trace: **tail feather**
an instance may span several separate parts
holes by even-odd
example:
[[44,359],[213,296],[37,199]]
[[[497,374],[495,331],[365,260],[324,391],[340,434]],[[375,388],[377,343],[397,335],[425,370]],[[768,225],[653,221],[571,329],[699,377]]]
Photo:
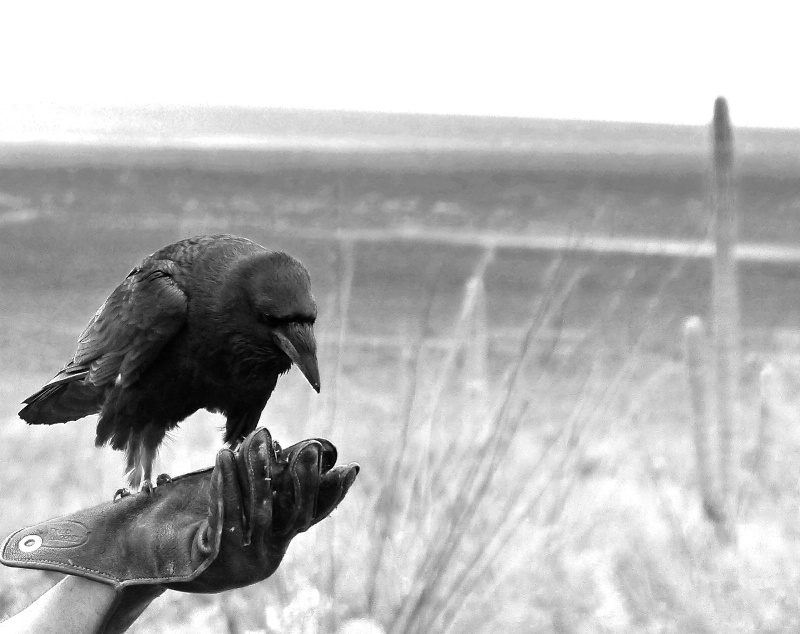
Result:
[[51,382],[36,393],[24,400],[26,406],[19,412],[19,416],[29,424],[40,425],[48,425],[72,421],[96,413],[101,409],[104,399],[105,388],[95,386],[84,381],[82,376],[77,376],[68,381]]

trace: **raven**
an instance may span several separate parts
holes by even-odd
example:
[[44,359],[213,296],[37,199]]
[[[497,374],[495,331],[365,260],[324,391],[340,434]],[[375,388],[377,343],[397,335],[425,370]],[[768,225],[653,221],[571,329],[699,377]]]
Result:
[[248,239],[227,235],[193,237],[171,244],[145,258],[108,297],[80,336],[74,356],[50,382],[26,400],[19,416],[30,424],[59,424],[100,412],[96,432],[96,446],[110,444],[114,449],[126,451],[127,477],[130,487],[152,491],[152,470],[157,450],[167,432],[200,408],[226,415],[225,442],[235,447],[255,428],[280,375],[295,364],[318,393],[320,382],[313,325],[317,315],[309,274],[301,262],[284,252],[270,251]]

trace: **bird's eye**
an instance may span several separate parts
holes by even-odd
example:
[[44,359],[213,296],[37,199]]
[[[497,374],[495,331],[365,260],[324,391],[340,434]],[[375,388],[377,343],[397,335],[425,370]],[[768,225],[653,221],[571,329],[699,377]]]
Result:
[[279,320],[276,318],[264,313],[259,313],[258,318],[259,322],[270,327],[274,327],[278,324]]

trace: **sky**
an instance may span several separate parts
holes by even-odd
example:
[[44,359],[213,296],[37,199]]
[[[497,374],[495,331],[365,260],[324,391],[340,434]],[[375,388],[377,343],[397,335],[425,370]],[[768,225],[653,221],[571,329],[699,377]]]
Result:
[[800,82],[798,78],[800,9],[785,3],[671,2],[501,2],[380,1],[272,2],[87,2],[28,2],[0,9],[0,57],[2,84],[0,105],[35,103],[110,105],[226,105],[511,116],[550,118],[704,124],[710,119],[714,97],[724,95],[729,101],[733,123],[739,126],[800,128]]

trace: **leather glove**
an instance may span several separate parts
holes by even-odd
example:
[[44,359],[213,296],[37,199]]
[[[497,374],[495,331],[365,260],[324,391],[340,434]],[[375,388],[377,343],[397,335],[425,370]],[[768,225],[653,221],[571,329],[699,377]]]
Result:
[[319,438],[303,441],[283,450],[273,442],[268,430],[262,428],[249,435],[236,453],[226,448],[218,452],[215,467],[181,476],[155,487],[152,494],[132,495],[17,531],[8,537],[0,549],[0,562],[10,566],[53,570],[84,577],[112,585],[118,590],[118,599],[102,632],[124,632],[153,599],[169,588],[180,591],[212,593],[245,586],[267,578],[277,569],[292,539],[329,515],[344,497],[359,471],[357,463],[334,467],[338,452],[330,442]]

